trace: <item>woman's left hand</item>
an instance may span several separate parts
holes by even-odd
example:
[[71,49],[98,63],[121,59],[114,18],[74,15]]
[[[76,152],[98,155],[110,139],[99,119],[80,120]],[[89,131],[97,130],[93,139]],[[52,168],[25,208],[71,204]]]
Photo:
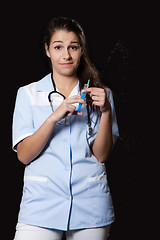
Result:
[[84,92],[85,92],[89,94],[92,99],[93,103],[93,105],[98,106],[100,107],[100,111],[103,113],[109,111],[111,111],[111,107],[109,101],[107,97],[107,93],[106,93],[105,89],[93,87],[89,87],[91,88],[86,88],[81,91]]

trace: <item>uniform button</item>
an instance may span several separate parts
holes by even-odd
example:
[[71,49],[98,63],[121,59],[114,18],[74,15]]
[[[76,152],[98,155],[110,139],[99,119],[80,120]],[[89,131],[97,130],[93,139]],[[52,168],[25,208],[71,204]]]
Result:
[[69,170],[69,167],[66,167],[66,170]]
[[65,122],[66,125],[70,125],[70,122],[68,121]]

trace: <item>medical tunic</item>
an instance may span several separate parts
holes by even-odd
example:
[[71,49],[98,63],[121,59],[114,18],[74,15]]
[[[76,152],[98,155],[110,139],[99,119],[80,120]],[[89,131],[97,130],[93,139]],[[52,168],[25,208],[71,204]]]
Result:
[[[63,230],[101,227],[110,224],[114,221],[114,211],[106,174],[105,164],[99,162],[92,153],[90,147],[92,145],[97,133],[99,124],[99,120],[96,113],[91,113],[91,121],[92,133],[89,135],[87,131],[87,124],[88,120],[86,107],[83,105],[81,109],[85,115],[81,116],[73,116],[67,117],[66,124],[55,126],[51,135],[45,147],[38,157],[31,162],[25,167],[23,192],[18,219],[18,222],[47,228]],[[36,132],[38,129],[52,113],[48,99],[48,95],[53,89],[51,74],[49,74],[37,82],[32,83],[19,89],[17,95],[13,119],[13,148],[16,152],[16,147],[17,143]],[[113,134],[115,141],[119,134],[116,118],[112,94],[110,90],[106,90],[112,109],[112,128]],[[74,95],[80,95],[79,84],[71,92],[70,97]]]

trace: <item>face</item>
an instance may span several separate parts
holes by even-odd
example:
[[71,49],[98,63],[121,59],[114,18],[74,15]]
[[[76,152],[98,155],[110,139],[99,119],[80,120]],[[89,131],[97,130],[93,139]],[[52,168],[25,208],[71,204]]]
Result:
[[64,30],[58,30],[52,35],[49,47],[46,44],[45,47],[47,56],[50,58],[52,65],[52,69],[54,74],[55,72],[60,75],[67,76],[72,76],[76,75],[76,72],[80,61],[81,55],[82,55],[78,37],[74,32],[68,32]]

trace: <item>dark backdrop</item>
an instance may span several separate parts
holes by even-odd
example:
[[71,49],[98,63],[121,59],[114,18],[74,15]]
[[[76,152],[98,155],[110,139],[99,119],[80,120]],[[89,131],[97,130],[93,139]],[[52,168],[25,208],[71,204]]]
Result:
[[4,12],[1,22],[2,28],[1,43],[1,70],[3,73],[1,81],[1,108],[1,113],[2,128],[1,133],[3,136],[1,163],[2,189],[2,202],[1,206],[4,214],[1,218],[3,223],[4,235],[7,240],[13,239],[17,217],[21,196],[24,166],[18,161],[16,155],[11,149],[11,137],[12,117],[17,89],[21,86],[38,80],[47,74],[49,70],[46,60],[43,55],[42,46],[42,38],[43,28],[50,18],[54,16],[63,16],[75,18],[79,21],[83,28],[87,38],[88,48],[91,60],[100,72],[102,81],[113,90],[116,110],[120,133],[120,137],[106,165],[108,173],[109,183],[115,208],[116,220],[111,229],[110,234],[110,240],[119,239],[144,239],[145,234],[149,236],[144,224],[148,217],[146,210],[148,206],[146,202],[147,196],[145,192],[147,173],[145,169],[146,164],[149,157],[146,145],[147,141],[146,132],[146,117],[147,112],[146,99],[146,80],[148,76],[148,70],[145,66],[147,59],[148,46],[146,40],[150,33],[148,21],[148,14],[151,10],[135,2],[122,3],[122,1],[113,2],[112,6],[105,2],[90,2],[86,3],[81,1],[70,2],[52,1],[40,1],[34,2],[22,1],[18,4],[12,3],[1,8],[2,13]]

